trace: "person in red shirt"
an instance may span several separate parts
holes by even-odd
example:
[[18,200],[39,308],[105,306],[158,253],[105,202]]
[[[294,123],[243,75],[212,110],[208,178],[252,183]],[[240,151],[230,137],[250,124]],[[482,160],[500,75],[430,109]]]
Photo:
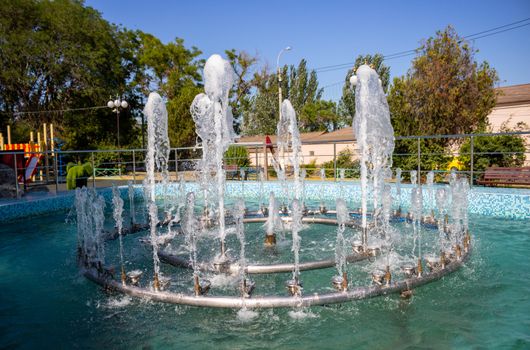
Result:
[[270,150],[272,155],[274,155],[274,148],[271,140],[269,136],[270,135],[266,135],[265,144],[266,142],[266,148]]

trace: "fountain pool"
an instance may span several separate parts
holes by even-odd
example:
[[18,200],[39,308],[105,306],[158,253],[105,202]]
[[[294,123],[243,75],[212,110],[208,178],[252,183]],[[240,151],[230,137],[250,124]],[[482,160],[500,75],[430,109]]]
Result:
[[[295,110],[287,99],[283,101],[278,126],[278,151],[272,162],[278,175],[279,183],[227,184],[222,156],[234,138],[228,95],[234,78],[229,62],[214,54],[205,63],[205,93],[197,96],[190,107],[203,150],[196,183],[171,182],[167,166],[169,147],[166,110],[160,95],[151,93],[145,109],[148,125],[147,175],[142,186],[98,192],[84,188],[76,190],[75,198],[68,197],[76,206],[67,216],[78,234],[74,237],[71,227],[49,222],[51,216],[24,220],[24,230],[6,224],[0,243],[3,253],[0,268],[8,273],[2,283],[3,326],[7,346],[46,344],[99,348],[139,346],[290,348],[424,346],[431,345],[453,347],[481,344],[486,338],[500,346],[528,346],[527,319],[513,304],[526,303],[527,287],[520,280],[527,268],[523,247],[529,243],[523,220],[528,217],[528,192],[501,194],[496,204],[491,194],[478,194],[470,189],[467,178],[451,173],[449,185],[434,185],[432,172],[426,187],[418,183],[402,186],[397,170],[396,186],[390,183],[394,139],[387,102],[374,70],[364,64],[357,70],[355,131],[360,150],[361,183],[306,183]],[[499,312],[505,312],[510,336],[499,337]],[[488,216],[477,216],[485,206],[493,209]],[[16,203],[27,206],[28,216],[34,203]],[[515,312],[520,323],[509,322]],[[55,197],[49,201],[67,201],[62,197]],[[34,221],[38,226],[24,231]]]
[[[442,348],[479,347],[494,348],[525,348],[529,347],[528,325],[530,321],[528,310],[530,287],[523,279],[530,266],[527,253],[530,248],[530,231],[527,217],[514,218],[514,213],[530,203],[530,194],[523,190],[472,189],[470,208],[490,215],[470,214],[469,223],[475,242],[472,256],[463,268],[447,277],[417,289],[412,299],[404,300],[395,295],[326,307],[311,307],[298,314],[289,309],[257,310],[258,316],[235,309],[208,309],[157,303],[116,294],[108,294],[79,274],[75,249],[77,243],[75,225],[64,223],[65,211],[29,217],[3,223],[0,229],[0,347],[41,348],[57,347],[80,348],[195,347],[209,349],[249,347],[256,348],[343,348],[430,347],[434,344]],[[135,255],[149,260],[151,251],[133,243],[137,236],[124,236],[126,250],[136,245],[137,251],[129,251],[128,259]],[[51,211],[64,201],[72,205],[72,197],[55,198],[40,201]],[[329,270],[313,271],[315,279],[329,280]],[[279,275],[269,282],[282,289],[286,276]],[[37,203],[27,202],[25,212],[32,212]],[[487,197],[495,199],[504,198],[504,202],[486,202]],[[162,265],[171,274],[181,270]],[[318,192],[321,184],[315,183],[310,191]],[[350,191],[358,191],[358,185],[346,185]],[[117,240],[108,248],[117,253]],[[249,196],[258,187],[248,185]],[[306,287],[313,282],[303,276]],[[127,199],[126,189],[122,189],[122,198]],[[105,227],[112,228],[112,221],[108,220]],[[106,215],[112,217],[109,205]],[[258,205],[256,197],[250,204]],[[126,213],[129,204],[125,199]]]

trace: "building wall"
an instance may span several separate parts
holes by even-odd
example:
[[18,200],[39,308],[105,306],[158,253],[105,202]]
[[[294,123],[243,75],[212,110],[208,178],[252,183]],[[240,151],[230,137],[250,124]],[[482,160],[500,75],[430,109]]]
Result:
[[[314,160],[317,166],[329,161],[333,161],[335,151],[337,156],[341,151],[349,148],[355,150],[354,143],[336,143],[336,148],[334,151],[334,144],[326,143],[328,144],[307,144],[302,146],[303,163],[307,164]],[[256,158],[256,148],[249,148],[249,154],[252,166],[255,166],[257,160],[259,166],[264,166],[264,161],[263,148],[258,149],[258,153]],[[267,152],[268,158],[268,165],[271,166],[272,162],[270,151]],[[353,159],[357,159],[356,155]]]
[[488,117],[491,126],[494,131],[499,131],[502,124],[506,122],[507,126],[513,129],[520,121],[526,124],[529,129],[530,127],[530,103],[528,104],[519,105],[513,106],[503,106],[495,107],[492,111]]
[[[488,117],[489,122],[493,132],[497,132],[501,131],[501,127],[505,126],[512,129],[517,127],[519,123],[524,123],[527,125],[522,130],[530,130],[530,103],[524,104],[502,106],[498,106],[494,108]],[[527,152],[530,152],[530,135],[524,136],[527,150]],[[525,166],[530,166],[530,153],[526,154]]]

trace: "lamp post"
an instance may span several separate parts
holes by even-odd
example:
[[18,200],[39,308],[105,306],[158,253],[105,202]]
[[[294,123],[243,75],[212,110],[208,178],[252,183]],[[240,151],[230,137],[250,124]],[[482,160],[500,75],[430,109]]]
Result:
[[117,97],[117,99],[113,101],[114,100],[109,100],[107,104],[108,107],[112,109],[113,107],[113,112],[116,112],[117,135],[117,148],[120,149],[120,135],[119,118],[120,110],[122,109],[126,109],[128,106],[128,102],[124,100],[123,100],[119,97]]

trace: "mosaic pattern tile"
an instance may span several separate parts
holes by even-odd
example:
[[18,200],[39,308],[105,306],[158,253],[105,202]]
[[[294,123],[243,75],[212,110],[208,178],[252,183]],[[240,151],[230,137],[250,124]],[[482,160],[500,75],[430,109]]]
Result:
[[[469,213],[481,215],[522,220],[530,219],[530,190],[522,189],[505,189],[474,187],[471,191],[469,197]],[[27,200],[14,201],[0,204],[0,222],[12,221],[30,216],[42,215],[50,212],[67,211],[72,207],[74,198],[74,191],[65,193]],[[351,208],[356,208],[360,206],[360,187],[358,182],[339,183],[330,181],[312,181],[305,184],[305,199],[313,201],[323,199],[328,207],[334,207],[333,203],[338,196],[347,200]],[[268,201],[269,192],[273,192],[277,198],[281,198],[285,196],[284,190],[278,182],[265,182],[261,185],[255,182],[228,181],[226,189],[226,195],[232,198],[243,197],[258,200],[262,197],[264,202]],[[411,185],[402,185],[399,201],[403,210],[407,210],[410,204]],[[423,186],[424,211],[427,212],[434,207],[434,195],[431,196],[428,188]],[[111,187],[97,190],[110,203],[112,195]],[[136,201],[143,198],[143,188],[137,184],[134,189]],[[176,195],[178,191],[178,185],[169,185],[168,190],[168,195]],[[195,183],[186,183],[186,191],[196,191],[198,187]],[[120,191],[123,199],[128,200],[127,186],[121,186]],[[397,203],[396,186],[392,184],[391,189],[395,204]],[[157,186],[156,191],[157,197],[162,195],[162,188]],[[292,197],[292,186],[287,186],[287,195]],[[445,185],[434,185],[433,194],[437,188]]]

